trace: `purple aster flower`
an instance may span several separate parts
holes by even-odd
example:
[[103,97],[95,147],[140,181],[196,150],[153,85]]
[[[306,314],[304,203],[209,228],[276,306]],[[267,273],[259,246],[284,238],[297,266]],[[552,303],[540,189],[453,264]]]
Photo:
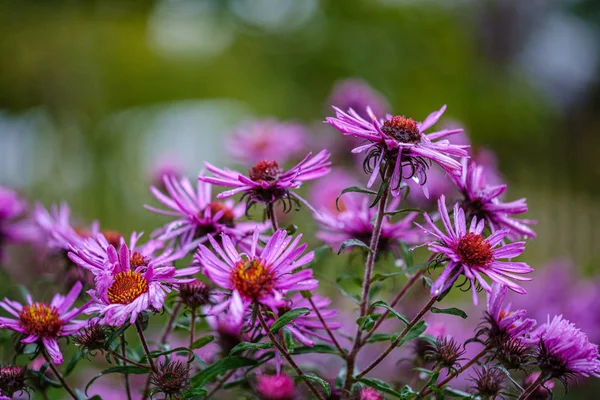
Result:
[[[303,297],[300,292],[290,297],[288,304],[277,309],[277,318],[292,309],[301,308],[307,308],[311,310],[308,314],[299,317],[285,327],[299,342],[306,346],[314,347],[314,342],[311,338],[316,338],[332,344],[330,337],[325,334],[317,333],[324,330],[323,326],[309,301]],[[342,326],[338,323],[330,320],[337,315],[336,309],[327,309],[331,304],[331,299],[323,297],[315,294],[312,299],[324,320],[326,320],[328,327],[332,330],[337,330]],[[273,314],[267,321],[270,326],[276,319]]]
[[228,299],[223,301],[212,309],[211,314],[217,314],[227,308],[231,308],[240,298],[245,309],[253,302],[257,302],[268,307],[275,312],[280,307],[286,306],[285,293],[292,290],[312,290],[317,288],[318,282],[313,278],[311,269],[298,270],[313,260],[315,252],[310,252],[302,256],[307,246],[306,244],[299,245],[302,235],[298,235],[295,239],[284,230],[279,230],[269,239],[262,252],[258,252],[259,231],[255,231],[252,238],[251,248],[248,253],[238,253],[230,237],[225,234],[221,235],[222,246],[209,235],[209,239],[214,251],[209,250],[206,246],[201,245],[196,255],[196,261],[202,266],[203,272],[212,282],[231,293]]
[[512,202],[501,202],[500,197],[505,191],[508,185],[499,185],[491,186],[486,184],[485,169],[474,162],[464,158],[462,161],[463,165],[462,176],[454,178],[459,190],[463,194],[464,198],[461,205],[466,211],[468,216],[476,216],[480,219],[485,220],[492,232],[502,229],[509,230],[509,239],[515,239],[521,236],[526,237],[536,237],[535,233],[528,225],[536,224],[533,220],[519,220],[512,218],[512,215],[520,214],[526,212],[528,209],[525,198],[520,199]]
[[369,106],[375,115],[382,115],[389,111],[390,107],[386,98],[379,92],[374,89],[363,80],[356,78],[349,78],[336,83],[329,98],[329,104],[335,104],[341,109],[346,111],[350,109],[356,110],[359,116],[364,119],[370,119],[368,113],[365,111]]
[[195,190],[187,178],[177,179],[170,177],[164,177],[164,184],[167,194],[163,193],[155,187],[149,187],[152,193],[168,210],[161,209],[146,205],[148,210],[161,214],[178,218],[153,234],[163,241],[178,239],[181,245],[186,246],[203,242],[207,240],[207,235],[225,233],[238,240],[248,236],[257,228],[264,230],[268,229],[268,224],[258,224],[254,222],[237,222],[246,212],[246,206],[242,203],[236,205],[232,199],[221,202],[212,200],[212,188],[210,184],[199,181]]
[[67,203],[64,202],[59,205],[52,205],[49,211],[45,209],[42,204],[37,203],[33,215],[35,221],[44,235],[45,246],[50,249],[61,249],[66,251],[70,250],[71,246],[80,246],[88,238],[97,235],[100,231],[98,222],[96,221],[88,228],[73,228],[70,218],[71,211]]
[[[325,121],[344,134],[364,139],[368,143],[354,148],[353,153],[368,151],[367,156],[364,162],[365,171],[372,174],[367,187],[371,187],[380,173],[384,176],[391,172],[391,186],[393,195],[398,197],[400,190],[400,183],[403,178],[412,178],[423,185],[426,181],[426,171],[432,161],[437,163],[447,172],[453,175],[461,175],[461,164],[452,157],[466,157],[468,146],[451,144],[447,139],[438,140],[462,131],[462,129],[449,129],[427,134],[423,133],[436,123],[447,108],[443,106],[439,111],[431,113],[423,122],[419,123],[410,118],[402,116],[388,116],[384,119],[378,119],[368,107],[369,120],[363,118],[351,109],[347,113],[333,106],[338,118],[329,117]],[[410,166],[409,176],[402,176],[406,166]],[[426,186],[422,187],[427,196]],[[393,167],[392,171],[386,170]]]
[[192,267],[177,269],[171,264],[174,260],[180,259],[187,253],[188,248],[174,253],[172,249],[161,250],[161,242],[151,241],[142,246],[137,245],[139,235],[133,233],[128,247],[122,238],[119,249],[107,242],[103,235],[87,240],[83,248],[73,248],[69,255],[70,259],[78,265],[91,271],[95,276],[96,288],[87,292],[93,297],[93,304],[87,309],[88,314],[96,312],[103,317],[106,324],[116,326],[122,325],[128,319],[132,324],[141,312],[151,309],[161,311],[167,293],[181,284],[193,282],[194,278],[184,278],[199,272],[200,267]]
[[284,373],[276,375],[261,375],[257,377],[256,390],[261,400],[291,400],[295,398],[295,393],[294,380]]
[[29,221],[23,220],[27,207],[27,203],[18,196],[16,192],[7,188],[0,186],[0,261],[4,260],[4,245],[20,243],[33,240],[36,236],[36,233]]
[[561,316],[555,316],[551,321],[549,315],[547,323],[537,329],[533,336],[539,340],[539,348],[536,357],[538,365],[543,373],[550,377],[559,379],[565,382],[567,378],[587,377],[591,376],[600,377],[600,364],[598,346],[589,342],[587,335],[581,331],[573,324]]
[[510,304],[503,308],[503,304],[508,292],[507,287],[498,283],[494,283],[492,287],[492,292],[488,294],[486,318],[490,326],[486,330],[491,340],[497,344],[510,339],[529,339],[529,333],[537,321],[529,318],[525,318],[527,311],[522,309],[511,311]]
[[[358,239],[369,245],[373,231],[373,226],[372,222],[377,212],[376,208],[370,208],[370,198],[352,193],[343,195],[343,210],[336,214],[332,214],[325,211],[313,214],[321,229],[315,236],[333,248],[337,249],[348,239]],[[378,252],[397,251],[398,247],[402,241],[412,244],[421,243],[424,237],[423,233],[413,225],[414,219],[418,216],[418,212],[410,212],[404,218],[394,221],[387,215],[383,220]],[[387,207],[388,212],[396,210],[400,203],[401,198],[394,198]],[[400,259],[400,254],[396,254]]]
[[[239,296],[231,297],[231,301],[228,309],[216,314],[211,313],[212,306],[203,307],[203,313],[207,314],[205,318],[210,328],[218,334],[218,341],[220,346],[223,351],[223,354],[228,355],[231,350],[244,339],[243,336],[242,328],[247,317],[247,310]],[[220,304],[227,299],[225,295],[221,295],[214,304]],[[247,338],[250,342],[252,338]]]
[[262,160],[277,160],[282,163],[285,163],[293,157],[304,151],[306,141],[308,134],[306,128],[302,125],[297,123],[283,122],[271,119],[262,120],[247,122],[243,123],[236,128],[230,137],[226,140],[226,149],[233,159],[240,163],[249,164],[253,164]]
[[505,258],[511,259],[520,255],[524,250],[525,242],[516,242],[498,247],[509,232],[505,230],[497,231],[488,237],[483,236],[485,222],[474,216],[468,232],[464,210],[455,203],[454,210],[454,228],[452,225],[445,202],[445,197],[441,196],[438,202],[438,208],[446,233],[437,228],[428,214],[424,214],[428,228],[420,227],[427,233],[433,236],[438,240],[429,243],[429,250],[437,255],[440,262],[448,262],[444,270],[431,289],[431,296],[437,296],[452,286],[461,273],[471,284],[473,291],[473,302],[477,306],[477,288],[482,287],[487,293],[492,291],[490,285],[483,279],[482,275],[486,275],[493,281],[504,285],[516,292],[522,294],[526,293],[525,289],[510,279],[525,281],[532,280],[520,275],[532,272],[532,268],[524,262],[502,261],[498,260]]
[[376,390],[372,388],[365,388],[360,391],[359,398],[359,400],[383,400],[383,396]]
[[283,201],[287,209],[291,209],[291,203],[298,200],[312,208],[305,200],[289,189],[299,188],[304,181],[316,179],[325,175],[330,171],[330,155],[327,150],[323,150],[313,157],[311,152],[299,163],[289,170],[284,172],[277,162],[264,160],[259,162],[249,170],[248,176],[232,170],[217,168],[206,162],[207,169],[213,173],[216,177],[208,177],[200,176],[199,180],[213,184],[235,188],[216,195],[219,200],[243,192],[243,198],[247,198],[249,206],[255,203],[272,204],[279,200]]
[[78,315],[87,309],[90,303],[86,304],[80,308],[72,308],[82,289],[82,283],[76,283],[67,295],[56,294],[50,303],[40,302],[33,302],[31,296],[27,295],[27,304],[24,305],[6,298],[0,302],[1,307],[18,319],[0,317],[0,327],[22,333],[26,336],[21,340],[21,343],[28,344],[36,342],[40,342],[51,357],[54,363],[59,364],[63,363],[63,357],[57,342],[58,338],[71,335],[86,325],[86,321],[80,321],[74,320]]
[[357,180],[348,172],[342,169],[333,168],[329,174],[318,180],[310,186],[309,197],[310,204],[317,210],[334,214],[346,209],[345,202],[345,198],[352,194],[347,194],[340,198],[336,207],[336,200],[342,191],[347,188],[358,184]]

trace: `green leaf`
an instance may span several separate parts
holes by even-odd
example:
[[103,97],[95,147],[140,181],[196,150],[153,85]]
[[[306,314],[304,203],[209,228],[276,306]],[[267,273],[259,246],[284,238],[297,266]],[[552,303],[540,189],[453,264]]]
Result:
[[371,208],[378,204],[379,201],[383,195],[385,191],[387,191],[389,184],[391,179],[390,179],[383,181],[383,182],[380,187],[374,200],[370,206],[370,208]]
[[187,399],[193,399],[200,398],[204,396],[208,393],[207,390],[202,387],[194,387],[184,393],[184,398]]
[[413,267],[414,263],[414,259],[412,251],[409,248],[406,242],[402,241],[401,246],[402,256],[406,264],[407,268]]
[[99,378],[106,375],[115,373],[130,374],[148,374],[149,370],[148,369],[135,366],[117,366],[106,369],[101,372],[89,381],[85,388],[85,393],[87,396],[87,392],[90,386]]
[[409,400],[417,397],[417,394],[410,386],[406,385],[401,391],[401,399],[404,400]]
[[247,350],[253,350],[268,349],[273,347],[273,343],[269,342],[258,343],[242,342],[238,344],[230,351],[229,355],[234,355],[240,352]]
[[437,307],[431,307],[431,312],[437,314],[444,314],[455,315],[460,317],[464,319],[468,318],[467,314],[462,310],[454,307],[445,309],[435,308]]
[[457,397],[463,399],[469,399],[473,397],[471,394],[465,392],[460,390],[447,387],[444,389],[444,393],[449,396],[453,397]]
[[425,211],[421,209],[417,208],[405,208],[403,209],[395,210],[393,211],[385,212],[385,215],[393,216],[397,214],[403,213],[414,212],[424,213]]
[[68,364],[65,371],[64,376],[69,376],[70,374],[75,368],[77,364],[81,359],[83,357],[83,353],[82,349],[79,349],[75,354]]
[[122,334],[129,328],[131,324],[128,322],[126,322],[118,328],[111,333],[105,340],[105,348],[110,348],[110,347],[114,340],[118,338]]
[[344,194],[352,192],[357,193],[371,194],[373,195],[377,193],[371,190],[361,188],[356,186],[353,186],[343,189],[339,196],[336,199],[336,207],[339,212],[339,201],[340,199]]
[[398,343],[397,347],[400,347],[405,343],[414,339],[418,337],[426,330],[427,326],[426,322],[424,321],[419,321],[413,326],[402,340]]
[[428,263],[422,263],[420,264],[413,265],[409,267],[403,270],[404,275],[405,274],[412,274],[420,271],[428,266]]
[[378,307],[382,307],[386,309],[400,320],[407,326],[410,322],[407,318],[385,302],[383,301],[378,301],[375,303],[373,303],[371,307],[375,308]]
[[298,308],[289,311],[284,314],[280,317],[272,324],[270,329],[272,333],[274,333],[291,322],[292,321],[301,316],[310,313],[310,310],[307,308]]
[[378,390],[394,396],[398,398],[402,398],[402,394],[394,389],[389,385],[383,381],[373,378],[362,378],[358,380],[358,381],[366,385],[374,388]]
[[[163,351],[154,351],[150,352],[151,359],[152,358],[156,358],[176,352],[186,352],[192,354],[195,358],[195,356],[192,350],[186,347],[177,347],[179,348],[170,349]],[[144,355],[140,361],[140,363],[145,363],[147,360],[147,355]]]
[[301,379],[312,381],[317,383],[321,385],[325,390],[327,394],[327,398],[331,396],[331,389],[329,383],[323,379],[319,377],[313,373],[306,373],[302,375],[295,378],[295,382],[297,382]]
[[356,321],[357,325],[362,329],[360,330],[370,331],[373,327],[375,323],[381,316],[380,314],[370,314],[363,317],[359,317]]
[[407,273],[404,271],[397,271],[399,272],[387,273],[378,273],[373,276],[371,280],[371,282],[383,281],[389,278],[401,275],[405,275]]
[[193,376],[190,380],[190,387],[203,387],[209,382],[210,382],[219,375],[230,370],[256,365],[254,364],[258,363],[254,360],[249,358],[237,356],[230,356],[220,360]]
[[358,239],[349,239],[345,241],[344,241],[341,246],[338,252],[338,256],[340,254],[345,250],[350,247],[355,247],[357,246],[365,249],[369,252],[373,252],[372,251],[369,246],[360,240]]
[[287,350],[290,351],[294,349],[295,345],[294,339],[293,336],[289,330],[289,329],[284,328],[283,331],[284,343]]
[[316,344],[312,347],[305,346],[296,348],[290,353],[295,355],[306,354],[317,353],[322,354],[333,354],[342,357],[338,350],[332,346],[324,344]]
[[215,337],[211,335],[209,336],[202,337],[200,338],[195,340],[190,347],[191,350],[193,350],[201,348],[213,341]]
[[373,343],[385,341],[391,341],[397,335],[393,334],[377,333],[370,336],[366,343]]

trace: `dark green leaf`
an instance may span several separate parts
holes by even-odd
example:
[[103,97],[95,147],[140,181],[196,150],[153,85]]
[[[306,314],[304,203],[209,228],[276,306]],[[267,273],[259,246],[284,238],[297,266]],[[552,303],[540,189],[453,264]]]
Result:
[[[194,355],[193,351],[190,349],[186,347],[177,347],[179,348],[170,349],[163,351],[154,351],[150,352],[150,356],[153,358],[157,358],[161,356],[167,355],[176,352],[186,352],[191,354]],[[145,354],[140,361],[140,363],[144,363],[147,361],[147,357]]]
[[414,325],[402,340],[398,343],[397,347],[401,346],[405,343],[414,339],[418,337],[426,330],[427,326],[426,322],[424,321],[419,321]]
[[386,341],[391,341],[395,337],[398,335],[392,334],[377,333],[372,335],[371,336],[366,342],[367,343],[372,343]]
[[356,186],[354,186],[343,189],[339,196],[336,199],[336,207],[339,212],[339,201],[340,199],[344,194],[352,192],[357,193],[371,194],[375,194],[377,193],[371,190],[361,188]]
[[382,181],[384,182],[381,184],[376,196],[370,207],[371,208],[378,204],[379,201],[383,195],[387,190],[391,179],[387,179],[389,180]]
[[371,282],[383,281],[389,278],[401,275],[405,275],[407,273],[404,271],[397,271],[399,272],[387,273],[378,273],[373,276]]
[[358,381],[366,385],[374,388],[378,390],[394,396],[398,398],[402,398],[402,394],[394,389],[386,383],[378,379],[372,378],[362,378],[358,380]]
[[106,369],[101,372],[89,381],[85,388],[86,395],[89,388],[97,379],[101,377],[106,375],[115,373],[130,374],[148,374],[149,370],[148,369],[135,366],[131,366],[117,366]]
[[68,376],[75,368],[77,364],[81,359],[83,355],[83,351],[79,348],[73,357],[68,364],[65,371],[64,376]]
[[287,312],[280,317],[272,324],[270,329],[272,333],[274,333],[294,320],[300,316],[310,313],[310,310],[307,308],[297,308],[299,309],[294,309]]
[[193,350],[198,349],[203,347],[214,340],[214,336],[210,335],[212,336],[206,336],[195,340],[189,348]]
[[407,326],[410,322],[405,316],[401,314],[396,310],[383,301],[379,301],[371,305],[372,308],[381,307],[386,309],[400,320]]
[[368,315],[363,317],[359,317],[356,321],[357,325],[361,328],[361,330],[369,331],[373,328],[374,324],[381,316],[382,315],[376,314],[370,314]]
[[327,394],[327,398],[331,396],[331,389],[329,383],[323,379],[319,377],[313,373],[306,373],[296,378],[295,377],[295,382],[297,382],[301,379],[303,379],[315,382],[321,385],[325,390]]
[[418,208],[405,208],[403,209],[395,210],[393,211],[385,212],[385,215],[388,215],[393,216],[397,214],[403,213],[414,212],[424,213],[425,211]]
[[349,239],[345,241],[344,241],[341,246],[338,252],[338,256],[340,254],[346,249],[350,247],[355,247],[357,246],[363,248],[369,252],[373,252],[372,251],[369,246],[360,240],[358,239]]
[[409,267],[403,270],[404,275],[405,274],[412,274],[420,271],[428,266],[428,263],[422,263],[420,264],[413,265]]
[[453,397],[457,397],[463,399],[469,399],[473,397],[472,395],[463,391],[457,389],[449,388],[451,387],[447,387],[444,389],[444,393],[449,396]]
[[285,346],[289,351],[293,350],[295,346],[294,339],[289,329],[284,328],[283,331],[284,342]]
[[230,370],[256,365],[257,362],[255,360],[248,358],[236,356],[230,356],[220,360],[193,376],[190,380],[190,387],[202,387],[221,374]]
[[404,400],[409,400],[417,397],[417,393],[409,386],[408,385],[404,386],[400,393],[401,393],[401,399]]
[[240,352],[247,350],[253,350],[268,349],[273,347],[273,343],[269,342],[258,343],[242,342],[238,344],[232,349],[231,350],[229,354],[234,355]]
[[295,348],[291,353],[295,355],[306,354],[316,353],[323,354],[334,354],[342,357],[338,350],[332,346],[324,344],[316,344],[312,347],[304,346]]
[[194,387],[184,393],[184,398],[187,399],[195,399],[200,398],[206,395],[207,394],[207,390],[206,390],[202,387]]
[[444,314],[455,315],[460,317],[464,319],[468,318],[467,314],[462,310],[454,307],[445,309],[435,308],[437,307],[431,307],[431,312],[433,313],[440,314]]
[[296,225],[290,224],[285,229],[288,235],[292,235],[296,233],[298,231],[298,227]]
[[105,340],[105,347],[109,349],[114,340],[118,338],[122,334],[129,328],[130,324],[131,323],[127,322],[112,332]]

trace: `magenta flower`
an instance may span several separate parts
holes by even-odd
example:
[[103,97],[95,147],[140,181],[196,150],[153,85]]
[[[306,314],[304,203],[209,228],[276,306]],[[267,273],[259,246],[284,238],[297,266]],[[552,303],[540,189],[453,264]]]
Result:
[[225,233],[238,240],[248,236],[257,228],[265,230],[269,227],[265,224],[258,224],[254,222],[238,222],[245,214],[247,207],[243,204],[237,204],[232,200],[221,202],[212,200],[212,186],[204,182],[198,182],[195,190],[187,178],[177,179],[170,177],[164,177],[164,184],[167,194],[163,193],[155,187],[150,188],[152,193],[168,210],[161,209],[146,205],[147,210],[177,218],[155,233],[159,240],[167,241],[173,239],[179,239],[179,243],[184,246],[189,246],[193,242],[197,244],[207,240],[207,235]]
[[256,392],[258,393],[260,400],[291,400],[295,398],[294,380],[284,373],[276,375],[261,375],[257,377]]
[[18,197],[17,193],[7,188],[0,186],[0,261],[4,260],[4,245],[20,243],[32,240],[36,237],[36,232],[28,221],[23,220],[27,207],[26,202]]
[[226,145],[227,152],[238,162],[246,164],[253,164],[262,160],[277,160],[282,163],[285,163],[293,157],[304,151],[308,133],[306,129],[303,125],[296,123],[282,122],[270,119],[246,122],[238,126],[227,140]]
[[369,106],[375,115],[382,115],[389,111],[390,107],[388,102],[382,94],[374,89],[368,84],[361,79],[353,78],[349,78],[336,83],[329,98],[329,104],[336,104],[342,110],[347,111],[350,109],[355,110],[362,119],[369,119],[369,114],[365,111]]
[[536,323],[534,319],[525,318],[527,311],[523,309],[512,311],[510,304],[503,308],[504,301],[508,292],[507,287],[498,283],[494,283],[492,287],[492,292],[488,293],[487,312],[487,319],[491,326],[490,335],[496,337],[522,339],[527,339],[531,330]]
[[[399,195],[401,180],[411,178],[423,185],[426,181],[426,171],[431,161],[437,163],[447,172],[453,175],[461,175],[461,164],[452,157],[465,157],[468,146],[451,144],[447,139],[435,141],[463,131],[460,129],[444,130],[428,134],[423,133],[436,123],[447,108],[443,106],[439,111],[431,113],[421,124],[410,118],[402,116],[388,116],[384,119],[378,119],[368,107],[369,120],[365,119],[351,109],[347,113],[333,106],[338,118],[328,117],[325,121],[344,134],[364,139],[368,143],[355,148],[352,152],[357,153],[368,151],[364,164],[366,171],[372,174],[367,186],[370,188],[381,171],[382,175],[388,167],[393,167],[390,183],[394,197]],[[410,172],[408,176],[401,176],[405,166],[410,166]],[[426,193],[426,187],[422,187]]]
[[[336,250],[348,239],[358,239],[368,245],[373,232],[373,226],[372,222],[377,212],[375,208],[370,208],[370,199],[364,196],[360,196],[353,193],[343,195],[343,209],[336,214],[332,214],[324,210],[314,214],[314,218],[319,224],[321,229],[315,236]],[[412,212],[394,222],[389,216],[383,220],[378,252],[384,252],[393,251],[400,258],[398,248],[402,241],[412,244],[420,243],[424,237],[423,233],[413,225],[414,219],[418,216],[418,212]],[[400,203],[400,198],[395,198],[387,207],[387,211],[392,211],[397,209]]]
[[359,400],[383,400],[383,396],[376,390],[372,388],[365,388],[360,391],[359,398]]
[[336,207],[336,199],[345,188],[358,185],[358,183],[351,173],[339,168],[333,168],[329,174],[318,180],[310,186],[309,197],[310,204],[316,209],[323,212],[327,212],[331,214],[336,214],[342,210],[346,209],[345,202],[345,198],[351,194],[344,195],[340,199]]
[[249,170],[249,175],[245,176],[238,172],[227,169],[219,169],[206,162],[207,169],[213,173],[216,177],[208,177],[200,176],[199,180],[213,184],[235,188],[216,195],[219,200],[243,192],[243,198],[247,198],[249,206],[255,203],[272,204],[279,200],[284,201],[287,209],[291,208],[292,202],[298,200],[312,208],[305,200],[289,189],[298,189],[304,181],[316,179],[330,172],[330,155],[327,150],[323,150],[311,158],[311,152],[301,162],[289,170],[284,172],[275,161],[261,161]]
[[492,232],[502,229],[509,230],[508,238],[515,239],[521,236],[526,237],[536,237],[535,233],[528,225],[536,224],[533,220],[519,220],[512,218],[512,215],[520,214],[526,212],[528,209],[525,198],[520,199],[512,202],[501,202],[500,197],[505,191],[508,185],[497,185],[491,186],[486,184],[485,169],[474,162],[465,158],[462,160],[463,166],[462,175],[459,177],[453,177],[456,183],[458,188],[464,197],[461,205],[466,211],[469,216],[476,216],[480,219],[484,219]]
[[576,326],[561,316],[555,316],[551,321],[548,315],[548,322],[537,329],[534,335],[539,341],[538,353],[536,357],[541,371],[551,377],[561,379],[595,376],[600,378],[600,364],[598,346],[589,342],[587,335],[579,330]]
[[87,321],[80,321],[74,320],[77,316],[87,309],[90,303],[86,304],[80,308],[72,308],[82,289],[82,284],[77,282],[65,297],[57,293],[49,304],[42,302],[34,302],[28,294],[26,306],[6,298],[0,302],[1,307],[18,319],[0,317],[0,328],[8,329],[26,335],[20,343],[28,344],[36,342],[40,342],[51,357],[54,363],[59,364],[63,363],[63,357],[57,342],[58,338],[72,335],[86,325]]
[[[288,329],[294,338],[304,345],[310,347],[314,346],[314,338],[327,342],[332,343],[330,337],[325,334],[323,326],[309,301],[299,293],[290,297],[288,304],[277,309],[277,318],[292,309],[301,308],[307,308],[312,311],[308,314],[298,317],[291,323],[284,328]],[[336,330],[340,328],[341,324],[332,320],[337,314],[336,309],[327,309],[331,304],[331,299],[323,297],[315,294],[312,299],[324,320],[326,320],[328,327],[332,330]],[[270,325],[277,319],[273,316],[269,316],[267,323]],[[322,334],[317,332],[322,330]]]
[[249,253],[238,253],[230,237],[224,234],[221,235],[222,246],[209,235],[210,242],[214,250],[210,250],[205,246],[201,244],[196,256],[196,260],[202,267],[202,271],[211,281],[231,294],[228,299],[223,301],[212,309],[211,314],[216,314],[235,305],[239,297],[246,310],[253,301],[266,306],[275,312],[279,308],[287,305],[284,295],[289,291],[312,290],[317,288],[318,282],[313,278],[311,269],[298,270],[313,260],[315,252],[310,252],[302,256],[307,246],[306,244],[299,245],[302,235],[298,235],[295,239],[287,235],[285,230],[278,230],[268,241],[262,252],[258,252],[259,231],[255,231],[252,238],[251,247]]
[[96,220],[89,228],[77,229],[72,226],[70,219],[70,209],[67,203],[64,202],[59,205],[52,205],[49,212],[40,203],[36,205],[33,217],[43,233],[46,246],[51,249],[60,249],[68,251],[73,246],[81,246],[87,238],[97,235],[100,231],[98,222]]
[[132,324],[141,312],[148,310],[161,310],[167,293],[181,284],[195,281],[190,276],[200,271],[200,267],[192,267],[177,269],[171,265],[172,261],[182,258],[187,253],[188,248],[174,253],[170,248],[155,255],[161,247],[161,243],[152,240],[143,246],[136,246],[139,236],[133,233],[128,247],[123,239],[118,250],[107,242],[103,235],[87,240],[84,248],[74,249],[69,253],[70,259],[78,265],[91,271],[95,276],[96,288],[88,291],[94,302],[88,309],[88,313],[96,312],[103,317],[106,324],[116,326],[122,325],[128,319]]
[[462,273],[472,286],[474,304],[477,305],[477,287],[482,287],[487,293],[492,291],[490,286],[481,275],[485,275],[493,281],[506,286],[516,292],[522,294],[526,293],[525,289],[510,279],[527,281],[532,279],[519,275],[533,272],[532,268],[524,262],[502,261],[498,260],[505,258],[511,259],[520,255],[524,250],[525,242],[516,242],[496,248],[508,234],[506,230],[498,231],[487,237],[482,235],[485,225],[483,220],[477,221],[477,216],[473,217],[468,233],[464,211],[455,203],[454,210],[454,227],[452,226],[445,203],[445,197],[441,196],[438,202],[438,208],[446,233],[437,228],[428,214],[424,214],[428,228],[420,227],[427,233],[433,236],[438,240],[429,243],[429,250],[438,256],[440,262],[447,262],[445,269],[433,285],[431,289],[431,296],[437,296],[452,286],[456,280]]

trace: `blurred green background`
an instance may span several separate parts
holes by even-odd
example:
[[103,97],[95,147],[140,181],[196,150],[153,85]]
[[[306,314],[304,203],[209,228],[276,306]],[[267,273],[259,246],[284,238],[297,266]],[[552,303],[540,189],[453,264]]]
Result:
[[348,77],[362,78],[389,98],[395,112],[420,119],[447,103],[446,118],[461,122],[475,144],[495,150],[501,171],[510,184],[508,198],[527,197],[530,208],[527,218],[538,219],[538,238],[529,243],[526,258],[533,267],[558,257],[571,257],[586,272],[593,273],[600,258],[600,165],[597,154],[600,147],[600,81],[600,2],[591,0],[535,1],[513,0],[373,0],[85,1],[0,1],[0,182],[46,204],[66,200],[81,220],[99,219],[104,227],[121,231],[152,230],[164,221],[140,206],[153,201],[147,188],[155,167],[166,160],[181,166],[190,177],[199,173],[205,160],[221,166],[231,162],[224,153],[223,138],[241,119],[271,117],[303,122],[313,127],[315,143],[334,132],[320,128],[319,123],[331,112],[326,101],[335,82]]

